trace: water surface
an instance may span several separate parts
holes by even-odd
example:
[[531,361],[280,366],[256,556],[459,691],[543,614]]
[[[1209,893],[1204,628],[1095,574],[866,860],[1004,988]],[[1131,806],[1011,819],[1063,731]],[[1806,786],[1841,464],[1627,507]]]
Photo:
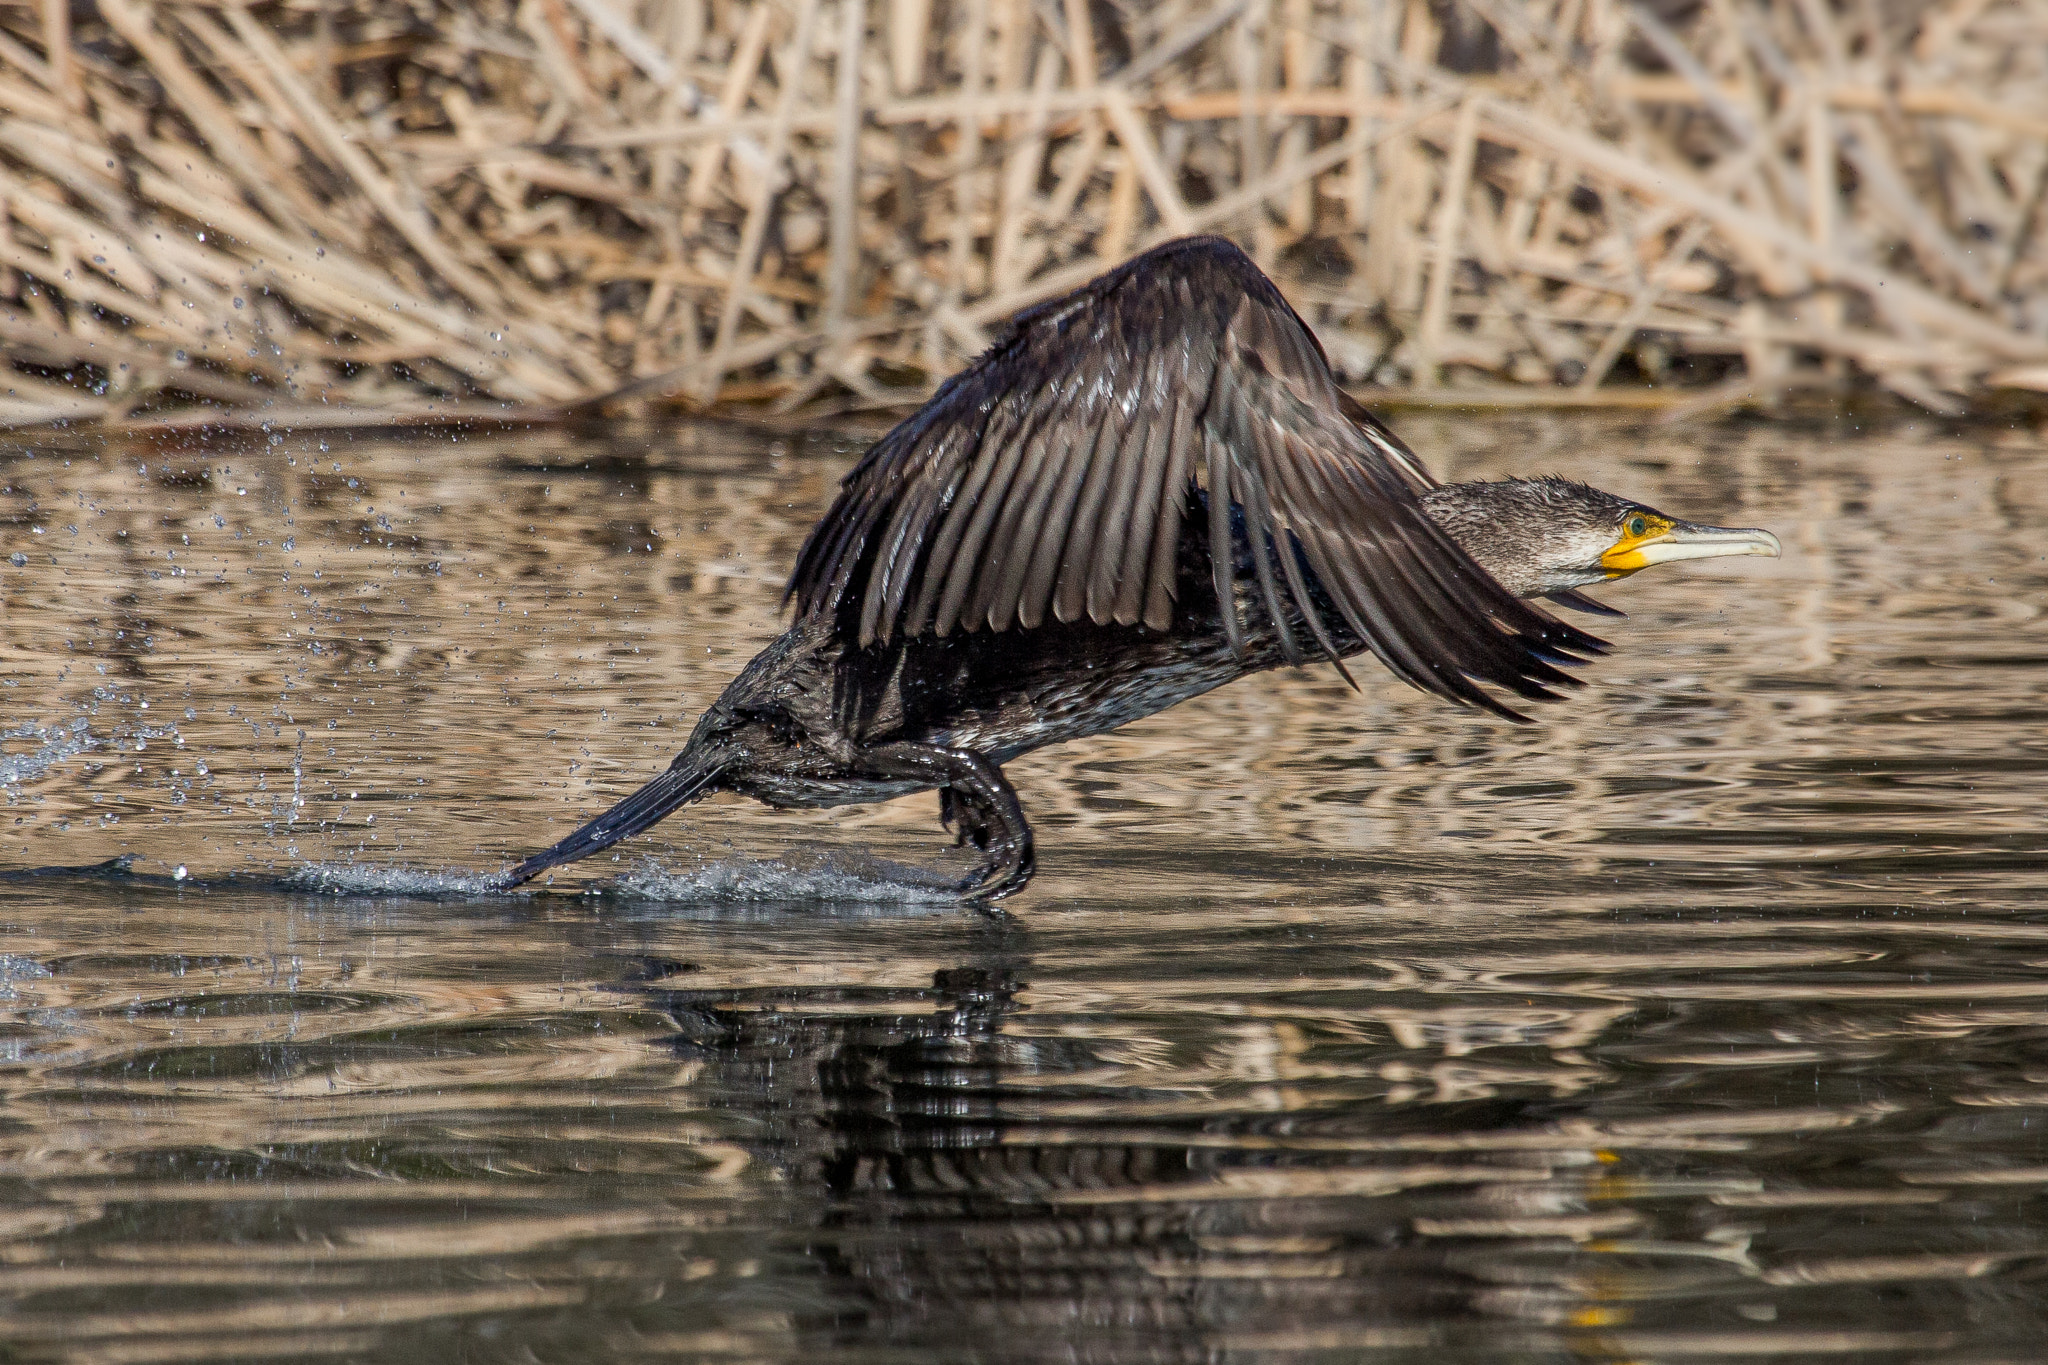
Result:
[[16,1359],[1102,1361],[2032,1361],[2048,1335],[2048,918],[2042,902],[2044,483],[2035,433],[1658,428],[1462,419],[1402,424],[1445,475],[1565,472],[1694,519],[1775,529],[1787,556],[1657,570],[1600,594],[1631,613],[1577,695],[1521,728],[1452,709],[1367,673],[1359,696],[1324,668],[1252,679],[1107,738],[1027,757],[1008,769],[1039,831],[1040,878],[995,917],[918,889],[904,866],[956,866],[929,795],[874,808],[786,814],[723,796],[529,894],[487,895],[485,880],[663,766],[701,707],[778,628],[781,576],[856,444],[729,431],[128,441],[72,434],[0,452],[0,1339]]

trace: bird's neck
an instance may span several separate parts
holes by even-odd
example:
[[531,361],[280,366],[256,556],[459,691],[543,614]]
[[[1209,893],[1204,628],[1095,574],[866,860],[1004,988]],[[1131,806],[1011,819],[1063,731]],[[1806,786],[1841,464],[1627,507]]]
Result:
[[1470,557],[1517,597],[1529,598],[1602,580],[1599,572],[1574,572],[1554,543],[1556,528],[1532,516],[1523,491],[1506,481],[1447,484],[1428,490],[1421,499],[1424,510]]

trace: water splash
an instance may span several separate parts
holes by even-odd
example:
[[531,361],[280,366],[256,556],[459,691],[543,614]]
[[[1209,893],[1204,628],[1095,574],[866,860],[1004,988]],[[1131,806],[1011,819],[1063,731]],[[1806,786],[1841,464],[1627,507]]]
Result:
[[[176,726],[116,726],[104,734],[96,734],[84,716],[46,727],[29,721],[0,731],[0,787],[10,804],[20,799],[20,787],[41,778],[57,765],[81,754],[105,748],[118,749],[126,745],[139,751],[147,746],[147,741],[176,736]],[[34,748],[18,747],[33,744]]]
[[428,869],[391,865],[344,863],[309,863],[280,878],[279,885],[288,890],[342,896],[389,896],[422,899],[440,899],[493,894],[499,890],[500,874],[460,870]]
[[736,857],[706,864],[694,870],[677,872],[650,861],[620,876],[609,890],[628,899],[689,903],[752,903],[826,901],[846,903],[957,905],[961,899],[951,880],[920,868],[837,853],[819,855],[806,866]]
[[[651,860],[611,881],[584,888],[589,893],[633,901],[710,905],[826,903],[884,906],[958,906],[961,899],[951,878],[925,869],[852,854],[821,851],[803,864],[735,858],[708,863],[689,871],[672,871]],[[291,870],[272,884],[285,891],[345,897],[384,897],[439,900],[531,894],[531,887],[507,894],[501,885],[502,873],[351,862],[310,862]],[[180,865],[180,872],[162,880],[168,885],[199,886]],[[55,872],[97,872],[93,869],[51,869]]]
[[11,953],[0,954],[0,1001],[13,1001],[19,998],[14,982],[21,980],[36,980],[51,978],[54,974],[48,967],[34,959]]
[[103,740],[92,735],[87,721],[81,717],[60,725],[41,726],[31,722],[0,731],[0,745],[25,741],[39,746],[26,751],[0,752],[0,788],[6,788],[11,801],[20,785],[40,777],[56,764],[97,747]]

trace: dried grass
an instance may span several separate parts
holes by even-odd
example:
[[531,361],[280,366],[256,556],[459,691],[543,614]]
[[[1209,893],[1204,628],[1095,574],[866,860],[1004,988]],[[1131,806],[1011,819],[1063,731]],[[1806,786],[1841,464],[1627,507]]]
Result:
[[11,362],[0,419],[186,423],[225,409],[272,421],[573,410],[638,403],[751,404],[810,411],[914,402],[981,348],[999,320],[1174,234],[1220,230],[1246,245],[1316,323],[1343,375],[1443,402],[1678,404],[1685,411],[1770,400],[1793,389],[1883,388],[1929,408],[1956,411],[2005,386],[2048,391],[2048,0],[1620,2],[1605,0],[689,0],[296,0],[274,3],[0,3],[0,339]]

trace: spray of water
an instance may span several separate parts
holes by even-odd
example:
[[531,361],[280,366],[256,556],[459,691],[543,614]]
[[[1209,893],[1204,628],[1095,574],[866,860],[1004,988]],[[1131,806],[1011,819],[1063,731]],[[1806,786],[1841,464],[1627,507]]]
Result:
[[117,726],[104,733],[95,733],[86,717],[79,717],[50,727],[28,722],[0,730],[0,791],[11,805],[20,799],[22,787],[43,777],[58,764],[85,753],[103,749],[144,749],[149,740],[173,737],[177,734],[174,726]]

